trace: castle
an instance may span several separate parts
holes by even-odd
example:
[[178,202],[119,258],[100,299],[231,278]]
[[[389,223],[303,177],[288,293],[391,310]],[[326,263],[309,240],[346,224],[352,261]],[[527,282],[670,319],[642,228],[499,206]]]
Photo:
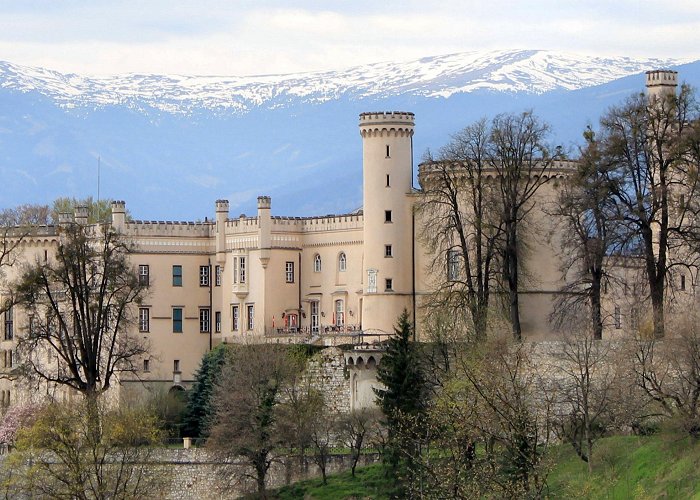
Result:
[[[138,311],[137,334],[149,338],[152,353],[140,361],[139,380],[169,388],[188,387],[204,353],[217,343],[246,341],[305,342],[328,344],[367,343],[390,336],[397,318],[405,308],[415,320],[418,338],[423,333],[422,306],[439,278],[427,270],[430,257],[421,239],[415,207],[421,196],[421,189],[413,186],[414,173],[412,140],[416,118],[410,112],[372,112],[360,114],[359,125],[363,151],[363,208],[355,213],[310,217],[273,216],[273,200],[266,196],[258,197],[257,214],[231,217],[228,200],[215,201],[215,217],[205,222],[128,221],[124,201],[113,202],[111,223],[133,247],[131,259],[142,283],[148,285],[148,295]],[[528,278],[523,280],[520,307],[525,339],[546,339],[554,335],[549,319],[562,283],[560,249],[555,226],[546,212],[546,204],[554,200],[559,181],[572,171],[574,162],[558,161],[545,174],[551,179],[539,191],[530,216],[536,222],[525,238],[528,249],[526,267]],[[64,215],[56,226],[42,227],[22,244],[20,260],[46,259],[58,246],[60,227],[72,219]],[[14,340],[28,325],[20,311],[7,311],[4,320],[5,332],[0,349],[12,353]],[[647,74],[648,93],[676,90],[676,72],[664,71]],[[0,380],[3,404],[13,401],[12,381]],[[418,183],[429,182],[430,165],[419,166]],[[87,213],[79,208],[72,218],[76,223],[87,224]],[[11,279],[17,270],[9,268],[6,278]],[[125,384],[141,384],[137,379],[121,381]],[[5,356],[5,366],[12,365],[12,356]]]

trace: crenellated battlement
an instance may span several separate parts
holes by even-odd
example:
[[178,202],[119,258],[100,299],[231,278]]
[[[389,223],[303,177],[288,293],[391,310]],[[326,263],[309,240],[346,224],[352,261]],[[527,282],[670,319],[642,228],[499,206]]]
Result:
[[[564,178],[569,176],[576,172],[578,164],[577,160],[556,160],[543,172],[543,177],[551,179]],[[418,170],[418,177],[420,185],[423,186],[425,182],[429,180],[432,174],[442,170],[443,163],[439,162],[424,162],[419,165]],[[495,168],[484,168],[484,177],[486,181],[497,178],[498,172]]]
[[367,112],[361,113],[359,122],[360,132],[363,138],[370,137],[377,137],[390,136],[399,137],[412,136],[415,123],[415,115],[409,112],[392,111],[394,112]]
[[213,236],[214,224],[210,221],[200,222],[178,221],[150,221],[138,220],[125,223],[125,232],[127,236],[161,236],[170,237],[174,236],[183,237],[209,237]]
[[676,87],[678,83],[678,72],[673,70],[654,70],[646,72],[646,87],[661,86],[667,86]]

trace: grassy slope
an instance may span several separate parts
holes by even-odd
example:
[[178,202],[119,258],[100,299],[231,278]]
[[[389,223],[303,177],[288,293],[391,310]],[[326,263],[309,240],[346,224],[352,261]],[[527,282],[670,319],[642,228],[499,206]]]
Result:
[[612,499],[643,498],[700,498],[700,443],[675,435],[662,434],[650,437],[618,436],[601,440],[594,448],[594,473],[589,476],[586,464],[577,457],[570,446],[563,446],[557,450],[558,456],[554,458],[557,464],[548,479],[550,498],[589,498]]
[[[577,457],[569,445],[556,448],[554,459],[557,464],[549,476],[549,498],[630,499],[676,498],[681,499],[694,498],[700,500],[700,444],[687,438],[663,434],[650,437],[620,436],[600,440],[594,449],[594,473],[589,476],[586,464]],[[279,490],[277,498],[284,500],[295,499],[365,499],[382,500],[388,498],[388,490],[380,464],[359,469],[355,480],[347,473],[330,476],[328,485],[323,487],[320,480],[308,480]]]

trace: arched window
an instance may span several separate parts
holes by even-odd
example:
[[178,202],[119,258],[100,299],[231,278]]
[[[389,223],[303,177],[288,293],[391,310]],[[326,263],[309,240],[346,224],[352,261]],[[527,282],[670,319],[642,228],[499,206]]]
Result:
[[347,261],[346,255],[343,251],[339,254],[338,263],[338,271],[340,272],[344,272],[346,271]]
[[314,257],[314,272],[321,272],[321,256],[318,254],[317,253]]

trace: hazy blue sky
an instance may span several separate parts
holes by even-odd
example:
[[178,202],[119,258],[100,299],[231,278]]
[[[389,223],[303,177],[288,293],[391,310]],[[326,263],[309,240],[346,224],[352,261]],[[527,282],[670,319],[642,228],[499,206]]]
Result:
[[561,50],[586,54],[700,59],[700,0],[561,0],[395,1],[360,0],[346,1],[102,0],[0,0],[0,60],[72,72],[99,74],[134,72],[246,75],[334,69],[371,62],[403,60],[462,51],[517,48]]

